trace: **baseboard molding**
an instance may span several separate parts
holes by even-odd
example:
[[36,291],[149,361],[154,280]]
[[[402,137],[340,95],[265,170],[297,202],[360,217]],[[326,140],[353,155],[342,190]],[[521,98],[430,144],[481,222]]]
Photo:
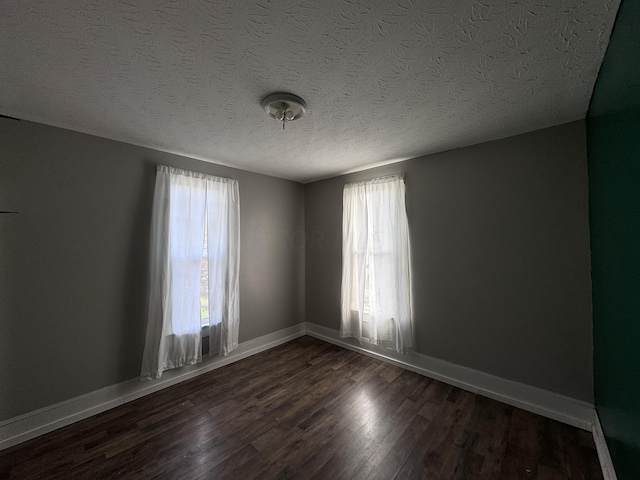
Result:
[[604,433],[597,412],[595,414],[595,419],[593,427],[593,436],[603,474],[604,480],[617,480],[617,478]]
[[[240,344],[236,350],[226,357],[215,357],[200,364],[164,372],[161,379],[145,382],[134,379],[114,385],[0,422],[0,451],[10,447],[176,384],[287,342],[305,334],[384,361],[463,389],[593,432],[604,471],[605,466],[601,452],[603,445],[609,459],[601,428],[596,420],[595,409],[591,404],[542,389],[498,377],[421,354],[403,355],[371,345],[364,348],[354,341],[340,337],[338,331],[310,323],[301,323],[297,325]],[[596,437],[596,425],[600,429],[601,443]]]
[[421,354],[403,355],[371,345],[364,349],[356,340],[341,338],[338,331],[307,322],[306,331],[308,335],[387,362],[443,382],[502,402],[592,432],[595,418],[595,410],[592,404],[539,388],[502,378]]
[[2,450],[68,425],[186,380],[240,360],[305,335],[307,326],[303,323],[239,344],[232,353],[225,357],[214,357],[198,364],[164,372],[160,379],[142,382],[137,378],[104,388],[31,412],[0,422],[0,450]]

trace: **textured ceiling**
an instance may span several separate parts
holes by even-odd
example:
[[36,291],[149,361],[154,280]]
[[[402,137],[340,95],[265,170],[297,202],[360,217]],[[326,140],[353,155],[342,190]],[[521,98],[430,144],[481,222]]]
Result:
[[[303,182],[331,176],[372,165],[491,140],[584,118],[620,0],[459,0],[163,1],[0,1],[0,38],[3,53],[0,63],[0,113]],[[308,114],[285,129],[261,110],[261,98],[277,90],[301,95],[308,104]]]

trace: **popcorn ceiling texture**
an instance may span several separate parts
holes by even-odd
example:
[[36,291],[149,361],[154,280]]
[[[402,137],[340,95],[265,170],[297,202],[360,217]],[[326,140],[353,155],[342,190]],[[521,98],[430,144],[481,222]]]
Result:
[[[0,65],[0,113],[304,182],[383,162],[408,158],[525,132],[584,118],[620,0],[472,0],[174,1],[41,1],[0,2],[0,42],[4,48]],[[285,129],[261,110],[261,98],[278,90],[301,95],[308,104],[308,114]]]

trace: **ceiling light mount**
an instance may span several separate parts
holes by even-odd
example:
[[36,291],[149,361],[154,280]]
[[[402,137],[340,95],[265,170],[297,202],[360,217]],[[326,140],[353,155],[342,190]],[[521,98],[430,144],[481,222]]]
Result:
[[262,107],[267,115],[277,120],[282,122],[283,131],[287,122],[299,119],[303,116],[306,111],[307,105],[303,99],[295,95],[287,93],[274,93],[264,98],[262,102]]

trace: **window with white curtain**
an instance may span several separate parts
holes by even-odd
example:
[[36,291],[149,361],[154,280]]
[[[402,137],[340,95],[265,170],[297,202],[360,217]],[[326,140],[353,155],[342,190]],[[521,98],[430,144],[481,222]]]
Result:
[[240,241],[239,234],[239,199],[238,184],[235,180],[164,166],[157,166],[152,222],[150,293],[148,326],[141,375],[143,379],[159,378],[164,370],[202,361],[203,326],[209,342],[209,355],[219,354],[226,355],[238,346],[239,305],[238,278]]
[[405,190],[404,175],[393,175],[362,182],[346,184],[343,191],[343,251],[341,337],[356,337],[359,341],[372,343],[395,350],[400,353],[406,353],[414,347],[411,306],[410,246],[405,201]]

